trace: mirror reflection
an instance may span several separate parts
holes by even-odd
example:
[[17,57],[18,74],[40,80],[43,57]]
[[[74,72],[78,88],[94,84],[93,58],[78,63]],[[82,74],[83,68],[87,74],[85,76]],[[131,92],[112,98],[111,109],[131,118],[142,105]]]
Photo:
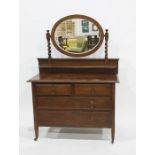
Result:
[[63,21],[58,25],[54,34],[55,41],[58,46],[62,49],[67,52],[70,52],[76,54],[84,53],[89,51],[96,47],[100,40],[100,35],[99,28],[93,23],[86,19],[74,18],[72,19],[68,19]]

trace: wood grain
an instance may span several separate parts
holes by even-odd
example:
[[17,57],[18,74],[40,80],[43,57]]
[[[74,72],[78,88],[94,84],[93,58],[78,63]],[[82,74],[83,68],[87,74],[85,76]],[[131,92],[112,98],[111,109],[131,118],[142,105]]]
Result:
[[46,96],[38,96],[37,98],[36,96],[37,105],[37,109],[43,110],[47,109],[45,110],[88,110],[93,111],[91,110],[100,111],[105,111],[112,110],[112,102],[111,97],[56,97],[50,96],[52,97]]
[[34,118],[35,140],[39,139],[38,138],[39,134],[38,128],[42,126],[63,127],[81,127],[104,128],[111,128],[111,142],[114,143],[115,131],[115,83],[119,82],[117,75],[118,73],[118,59],[108,59],[106,64],[104,59],[90,59],[92,60],[76,59],[38,59],[39,65],[39,74],[28,81],[32,83],[33,105]]
[[101,127],[111,127],[111,112],[92,112],[74,111],[50,111],[40,110],[38,111],[39,125],[42,126],[48,126],[65,127]]

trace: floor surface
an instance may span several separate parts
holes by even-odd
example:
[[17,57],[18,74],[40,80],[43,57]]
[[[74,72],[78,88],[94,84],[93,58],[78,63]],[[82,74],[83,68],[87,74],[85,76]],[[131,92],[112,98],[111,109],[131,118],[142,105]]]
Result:
[[38,141],[34,141],[33,119],[32,104],[25,101],[25,104],[20,105],[20,155],[49,155],[53,154],[54,155],[135,155],[135,126],[134,122],[135,117],[126,113],[121,115],[120,116],[119,109],[116,112],[116,132],[115,143],[111,145],[111,133],[110,129],[76,128],[59,128],[43,127],[39,128],[39,137]]

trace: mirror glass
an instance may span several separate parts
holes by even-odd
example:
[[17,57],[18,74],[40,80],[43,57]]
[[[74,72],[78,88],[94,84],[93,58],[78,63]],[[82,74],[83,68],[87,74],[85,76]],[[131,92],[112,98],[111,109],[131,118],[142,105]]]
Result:
[[102,29],[98,23],[94,20],[93,20],[89,17],[82,18],[81,16],[79,17],[75,16],[70,18],[68,17],[57,22],[54,28],[51,37],[52,35],[52,40],[55,46],[59,51],[64,53],[65,54],[75,56],[88,55],[93,52],[94,52],[98,49],[101,44],[103,40],[103,33]]

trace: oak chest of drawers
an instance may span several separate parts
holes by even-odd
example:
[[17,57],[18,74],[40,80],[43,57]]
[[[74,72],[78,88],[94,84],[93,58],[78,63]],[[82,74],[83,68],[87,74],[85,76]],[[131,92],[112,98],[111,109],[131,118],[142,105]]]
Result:
[[61,127],[82,127],[105,128],[111,128],[112,139],[112,143],[114,142],[115,128],[115,85],[118,81],[117,77],[118,69],[118,59],[110,59],[106,63],[104,59],[50,59],[39,59],[39,74],[30,80],[32,84],[33,103],[34,117],[35,137],[36,141],[38,137],[38,128],[42,126]]

